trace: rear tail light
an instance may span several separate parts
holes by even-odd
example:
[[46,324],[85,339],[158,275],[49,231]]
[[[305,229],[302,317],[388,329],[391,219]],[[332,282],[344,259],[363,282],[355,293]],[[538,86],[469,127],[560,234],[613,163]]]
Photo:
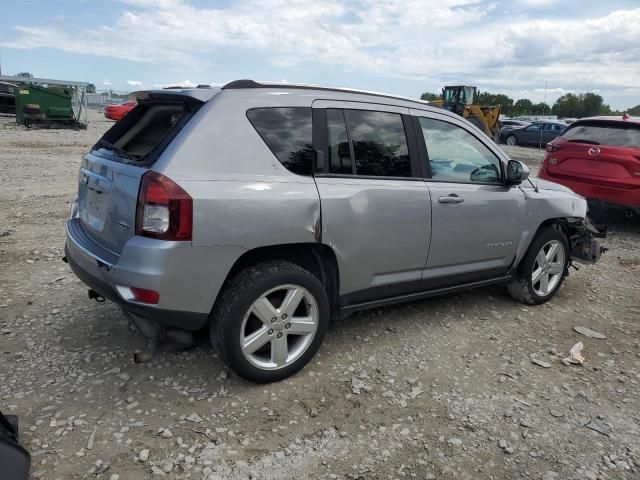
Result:
[[163,240],[188,241],[192,239],[192,198],[178,185],[168,178],[156,172],[149,171],[143,175],[138,196],[136,216],[136,235],[144,236]]
[[547,143],[545,148],[547,152],[552,153],[559,151],[562,148],[558,146],[551,143]]
[[135,287],[130,287],[131,292],[135,300],[142,303],[151,304],[157,304],[159,301],[159,294],[157,291],[151,290]]

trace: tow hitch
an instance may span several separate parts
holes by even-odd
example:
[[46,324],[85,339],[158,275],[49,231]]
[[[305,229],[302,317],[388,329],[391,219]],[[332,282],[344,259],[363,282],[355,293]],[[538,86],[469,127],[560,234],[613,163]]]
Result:
[[92,299],[99,303],[103,303],[105,300],[105,298],[101,295],[95,291],[91,289],[88,290],[88,295],[89,299]]

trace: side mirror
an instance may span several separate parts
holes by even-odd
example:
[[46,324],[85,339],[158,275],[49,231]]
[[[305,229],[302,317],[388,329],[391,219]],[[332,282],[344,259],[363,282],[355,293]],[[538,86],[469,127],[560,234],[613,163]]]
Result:
[[528,179],[530,173],[528,167],[524,164],[518,161],[514,160],[509,160],[507,165],[506,178],[507,183],[511,185],[518,185],[524,181]]

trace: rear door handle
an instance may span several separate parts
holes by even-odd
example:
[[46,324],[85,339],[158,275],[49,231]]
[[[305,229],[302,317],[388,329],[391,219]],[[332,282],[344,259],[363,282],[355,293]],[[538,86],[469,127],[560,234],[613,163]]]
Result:
[[438,198],[438,202],[444,204],[458,204],[464,202],[464,199],[455,194],[451,194],[447,196],[441,196]]

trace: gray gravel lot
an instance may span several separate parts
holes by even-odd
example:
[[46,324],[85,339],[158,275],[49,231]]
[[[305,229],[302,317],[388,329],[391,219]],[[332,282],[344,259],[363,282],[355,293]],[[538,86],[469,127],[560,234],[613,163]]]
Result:
[[[331,326],[323,348],[309,366],[288,381],[264,386],[246,383],[227,371],[206,340],[186,353],[161,352],[151,364],[133,364],[133,352],[145,346],[113,304],[90,302],[82,285],[60,260],[69,201],[74,197],[79,159],[111,123],[92,112],[89,130],[27,130],[0,117],[0,410],[21,416],[22,438],[33,457],[32,478],[50,479],[100,478],[105,479],[383,479],[639,479],[640,471],[640,220],[616,219],[606,242],[610,250],[598,265],[573,271],[553,302],[532,308],[514,302],[501,288],[490,288],[362,313]],[[544,152],[539,149],[505,148],[512,157],[526,162],[535,174]],[[584,342],[585,366],[564,366],[561,360],[576,341]],[[573,330],[581,325],[606,335],[604,339],[589,338]]]

